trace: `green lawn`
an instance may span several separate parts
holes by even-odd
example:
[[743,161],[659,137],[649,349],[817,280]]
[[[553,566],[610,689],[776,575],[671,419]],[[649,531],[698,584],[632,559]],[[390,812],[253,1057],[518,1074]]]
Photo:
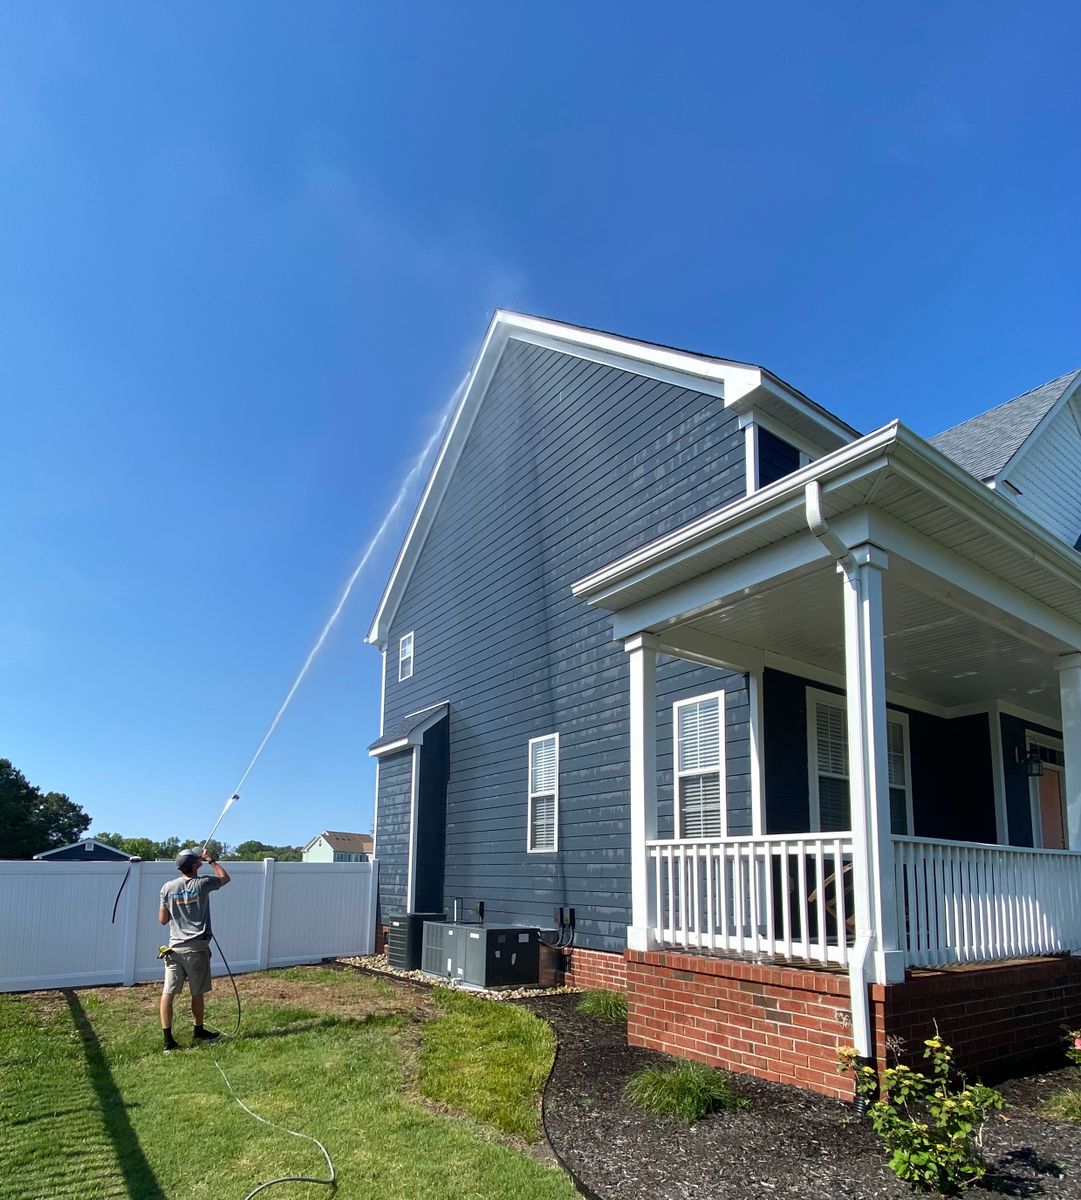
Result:
[[[571,1200],[576,1194],[564,1175],[532,1158],[525,1144],[538,1138],[535,1102],[555,1049],[548,1027],[521,1009],[453,994],[432,995],[369,976],[317,968],[298,968],[239,979],[245,1005],[243,1034],[236,1040],[191,1048],[188,1016],[175,1022],[184,1050],[163,1056],[156,1016],[158,986],[0,996],[0,1196],[5,1200],[97,1200],[121,1196],[136,1200],[239,1200],[260,1183],[282,1174],[324,1175],[325,1162],[315,1146],[255,1122],[233,1101],[212,1061],[217,1057],[241,1099],[259,1115],[322,1140],[337,1166],[338,1198]],[[218,982],[207,1023],[230,1028],[232,993]],[[268,1197],[329,1198],[330,1188],[286,1183],[267,1192]]]

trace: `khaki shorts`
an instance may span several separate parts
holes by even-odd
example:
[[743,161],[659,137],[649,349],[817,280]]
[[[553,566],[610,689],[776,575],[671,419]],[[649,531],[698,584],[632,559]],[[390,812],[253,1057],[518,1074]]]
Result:
[[187,980],[191,996],[200,995],[210,992],[212,988],[209,945],[204,942],[192,945],[172,948],[165,959],[165,966],[164,994],[171,995],[179,994]]

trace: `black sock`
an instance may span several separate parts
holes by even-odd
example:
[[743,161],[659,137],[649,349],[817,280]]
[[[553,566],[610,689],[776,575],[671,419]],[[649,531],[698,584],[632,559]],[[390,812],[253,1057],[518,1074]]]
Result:
[[163,1039],[166,1045],[171,1044],[174,1040],[171,1027],[163,1027]]
[[200,1033],[204,1032],[204,1027],[202,1023],[198,1023],[194,1025],[194,1033]]

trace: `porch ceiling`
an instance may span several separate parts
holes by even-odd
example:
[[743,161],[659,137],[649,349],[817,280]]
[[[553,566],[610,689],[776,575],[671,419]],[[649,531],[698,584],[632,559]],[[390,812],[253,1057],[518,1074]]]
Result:
[[[1059,688],[1052,653],[920,591],[888,572],[884,572],[885,662],[889,689],[946,709],[1005,699],[1058,720]],[[830,567],[741,599],[664,630],[661,641],[678,648],[681,643],[707,656],[713,640],[717,657],[730,663],[747,646],[746,663],[765,661],[766,665],[787,666],[781,659],[794,660],[789,668],[798,673],[799,663],[841,675],[845,669],[842,582],[831,563]]]

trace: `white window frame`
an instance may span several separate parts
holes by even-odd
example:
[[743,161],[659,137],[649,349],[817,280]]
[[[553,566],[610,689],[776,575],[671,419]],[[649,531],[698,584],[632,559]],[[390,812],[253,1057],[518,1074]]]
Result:
[[[558,853],[559,839],[559,775],[560,753],[559,733],[555,732],[529,739],[527,751],[527,821],[526,825],[527,845],[527,854]],[[533,789],[533,747],[536,743],[552,741],[554,745],[555,760],[554,792],[538,792]],[[533,816],[535,799],[549,795],[553,795],[553,845],[538,847],[533,845]]]
[[[848,721],[847,700],[845,695],[808,687],[806,691],[809,803],[809,818],[810,832],[822,832],[821,823],[817,745],[817,705],[824,704],[841,710],[845,724],[846,734]],[[911,757],[911,743],[908,714],[887,706],[887,722],[902,726],[905,770],[905,801],[907,832],[906,836],[913,836],[914,820]],[[849,757],[849,772],[844,777],[849,784],[851,826],[851,762]],[[888,741],[885,750],[888,757]],[[887,791],[892,786],[887,783]]]
[[[414,672],[415,638],[414,630],[402,636],[399,642],[399,673],[398,678],[399,682],[403,682],[411,678]],[[404,653],[408,642],[408,654]],[[404,669],[408,662],[408,670]]]
[[[673,813],[675,839],[680,840],[683,836],[681,825],[680,779],[719,774],[719,796],[721,823],[721,837],[728,836],[727,785],[726,729],[725,690],[719,690],[682,699],[673,703],[672,720]],[[719,708],[718,723],[719,743],[717,768],[701,769],[679,771],[678,735],[679,731],[679,709],[717,698]]]

